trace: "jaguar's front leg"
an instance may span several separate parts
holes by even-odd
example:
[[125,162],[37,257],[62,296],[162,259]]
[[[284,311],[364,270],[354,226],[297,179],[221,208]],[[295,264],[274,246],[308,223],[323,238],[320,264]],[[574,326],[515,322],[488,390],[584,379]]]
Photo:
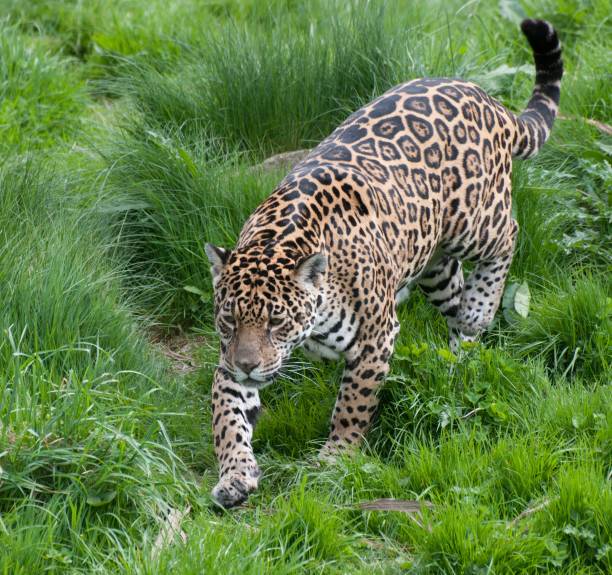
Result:
[[337,454],[355,449],[359,446],[370,425],[378,404],[377,392],[387,375],[395,338],[399,330],[399,323],[396,321],[393,302],[389,306],[389,317],[385,320],[376,319],[361,325],[359,332],[360,341],[346,355],[345,369],[332,418],[330,435],[319,456],[324,459],[330,459]]
[[259,395],[256,389],[246,387],[233,381],[225,370],[218,368],[215,372],[212,391],[213,430],[215,449],[219,464],[219,480],[211,494],[217,502],[224,507],[232,507],[242,502],[257,488],[260,472],[254,456],[251,444],[254,426],[260,407]]

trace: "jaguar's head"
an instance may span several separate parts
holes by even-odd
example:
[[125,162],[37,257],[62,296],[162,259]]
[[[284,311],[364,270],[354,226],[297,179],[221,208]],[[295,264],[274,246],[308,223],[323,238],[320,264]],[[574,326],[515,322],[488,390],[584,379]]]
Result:
[[262,388],[271,382],[295,347],[299,346],[310,334],[315,324],[316,311],[327,266],[327,256],[321,251],[297,260],[275,245],[256,245],[229,251],[207,243],[206,252],[210,261],[215,295],[215,321],[221,344],[220,366],[226,369],[238,383]]

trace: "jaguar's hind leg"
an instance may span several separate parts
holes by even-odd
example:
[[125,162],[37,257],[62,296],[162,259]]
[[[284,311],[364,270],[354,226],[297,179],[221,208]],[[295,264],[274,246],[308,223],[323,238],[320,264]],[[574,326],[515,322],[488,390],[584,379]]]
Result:
[[452,351],[458,352],[461,340],[470,339],[470,336],[461,333],[455,326],[453,322],[460,308],[464,279],[462,265],[460,261],[449,256],[445,256],[434,264],[428,267],[419,279],[418,284],[429,302],[437,308],[446,317],[449,328],[449,344]]
[[517,223],[512,219],[508,231],[497,244],[491,254],[478,261],[476,266],[465,283],[458,312],[455,317],[449,319],[450,328],[460,333],[462,339],[475,338],[488,327],[492,321],[500,303],[506,277],[513,257],[515,241],[518,229]]

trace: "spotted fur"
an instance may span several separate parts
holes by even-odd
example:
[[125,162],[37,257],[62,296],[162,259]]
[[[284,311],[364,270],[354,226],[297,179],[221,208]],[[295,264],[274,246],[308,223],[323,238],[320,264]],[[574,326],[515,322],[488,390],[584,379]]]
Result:
[[[301,162],[247,220],[234,251],[207,245],[215,287],[216,323],[221,342],[220,366],[215,375],[212,394],[214,439],[220,466],[220,480],[212,494],[225,507],[241,502],[257,485],[259,472],[251,447],[252,430],[259,407],[258,389],[272,381],[294,348],[301,346],[310,354],[346,361],[324,454],[358,446],[377,407],[377,390],[385,378],[399,326],[395,308],[416,284],[447,319],[452,349],[457,350],[462,340],[473,340],[490,323],[498,307],[516,238],[517,224],[511,215],[511,182],[512,156],[526,158],[535,154],[548,138],[558,107],[562,71],[561,48],[553,27],[544,21],[525,20],[521,26],[534,52],[537,82],[525,111],[517,116],[472,83],[446,79],[418,79],[396,87],[353,114]],[[473,272],[464,280],[462,261],[475,262]]]

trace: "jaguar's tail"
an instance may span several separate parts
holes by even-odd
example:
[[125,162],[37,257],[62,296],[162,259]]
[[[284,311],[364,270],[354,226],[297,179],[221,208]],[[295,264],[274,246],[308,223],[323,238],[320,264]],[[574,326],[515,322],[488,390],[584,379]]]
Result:
[[513,149],[513,155],[522,158],[527,158],[536,154],[548,138],[555,118],[557,114],[560,97],[560,83],[563,73],[563,63],[561,55],[561,46],[556,32],[552,25],[546,21],[526,19],[522,21],[521,28],[530,44],[533,51],[536,70],[535,86],[531,98],[522,114],[517,118],[518,130],[516,142]]

